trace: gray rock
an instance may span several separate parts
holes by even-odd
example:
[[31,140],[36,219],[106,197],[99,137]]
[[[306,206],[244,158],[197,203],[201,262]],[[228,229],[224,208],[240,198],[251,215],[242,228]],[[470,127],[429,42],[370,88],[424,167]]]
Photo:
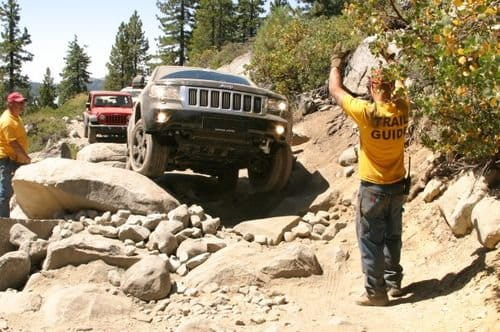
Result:
[[356,163],[357,163],[358,159],[357,151],[355,147],[353,146],[347,149],[341,153],[341,154],[338,161],[341,166],[350,166]]
[[196,256],[188,260],[185,264],[188,269],[191,270],[198,266],[202,264],[209,258],[211,254],[207,252]]
[[107,276],[108,280],[112,285],[116,287],[120,287],[121,283],[122,273],[121,273],[117,270],[113,269],[109,271]]
[[168,213],[168,219],[172,220],[176,220],[182,222],[184,226],[185,227],[189,227],[189,219],[190,215],[189,214],[187,205],[183,204],[182,204]]
[[77,160],[89,162],[96,163],[107,161],[116,161],[125,162],[126,160],[127,153],[125,144],[109,143],[93,143],[95,144],[90,144],[78,151],[76,158]]
[[500,214],[498,213],[500,210],[500,201],[492,197],[487,197],[483,199],[473,208],[471,217],[475,229],[476,229],[479,242],[485,247],[491,249],[495,248],[500,241]]
[[261,272],[269,276],[273,279],[278,278],[307,277],[313,274],[322,274],[322,269],[312,249],[303,245],[296,245],[291,247],[281,250],[274,254],[272,260],[263,263],[262,267],[260,269]]
[[134,213],[141,214],[146,214],[158,211],[168,211],[178,205],[178,201],[171,196],[148,178],[131,171],[108,167],[75,160],[50,158],[39,162],[22,166],[17,170],[13,179],[13,185],[18,203],[29,218],[51,218],[57,213],[64,211],[78,211],[86,209],[93,209],[103,211],[116,211],[120,209],[128,209]]
[[477,180],[472,172],[460,177],[457,181],[450,185],[438,201],[438,205],[441,212],[452,231],[455,236],[463,236],[470,233],[473,228],[471,217],[472,210],[477,203],[486,195],[487,187],[483,178]]
[[320,235],[321,235],[325,232],[326,228],[324,225],[320,224],[315,224],[313,227],[313,233]]
[[171,286],[170,276],[167,263],[161,258],[157,256],[149,256],[142,259],[127,270],[123,276],[121,284],[121,289],[126,293],[145,301],[159,300],[168,296]]
[[47,255],[48,241],[41,239],[37,239],[36,241],[24,242],[19,248],[20,251],[23,251],[29,255],[32,266],[39,267]]
[[220,225],[220,218],[211,218],[204,221],[202,221],[202,230],[204,234],[216,234],[218,229]]
[[284,235],[284,240],[287,242],[291,242],[295,240],[296,238],[296,234],[294,232],[288,231],[290,232],[285,232]]
[[10,229],[10,243],[18,247],[22,245],[26,242],[30,242],[35,241],[38,237],[36,234],[24,226],[20,224],[14,224]]
[[118,229],[112,226],[94,225],[90,225],[87,229],[87,230],[90,234],[97,235],[101,235],[108,238],[118,238]]
[[208,252],[207,243],[202,239],[187,239],[178,246],[176,253],[176,255],[179,259],[181,263],[185,263],[191,258],[204,253]]
[[196,215],[191,215],[190,218],[191,225],[194,227],[201,228],[202,226],[202,218],[200,216]]
[[10,252],[0,257],[0,293],[8,288],[18,288],[22,286],[28,279],[29,274],[31,267],[31,263],[28,254],[23,251],[13,251],[15,252]]
[[322,240],[330,241],[331,240],[337,235],[340,230],[346,227],[346,223],[342,222],[337,222],[334,224],[332,224],[326,228],[321,237]]
[[[154,231],[161,221],[167,220],[167,216],[164,214],[149,214],[142,222],[142,226],[147,227],[150,231]],[[176,232],[171,232],[174,233]]]
[[445,186],[441,180],[437,179],[433,179],[427,183],[423,192],[422,196],[424,201],[428,203],[431,202],[443,192],[445,188]]
[[299,224],[295,227],[292,230],[292,231],[297,237],[306,238],[310,236],[312,231],[312,227],[310,224],[303,222],[299,222]]
[[255,239],[260,234],[261,235],[267,238],[269,244],[276,245],[283,240],[284,233],[290,230],[299,223],[300,217],[296,216],[284,216],[280,217],[277,217],[247,221],[239,224],[234,227],[234,231],[244,236],[247,234],[252,234]]
[[150,234],[148,243],[147,243],[146,247],[150,250],[158,249],[159,251],[168,255],[172,254],[178,248],[178,243],[176,238],[166,227],[162,227],[163,223],[159,223],[161,224],[155,229],[155,231]]
[[355,167],[353,166],[346,166],[348,167],[344,167],[342,171],[343,171],[343,176],[345,177],[349,177],[353,175],[355,171]]
[[118,235],[119,239],[123,241],[126,239],[130,239],[135,242],[138,242],[146,240],[149,237],[150,233],[149,229],[146,228],[141,226],[135,225],[130,225],[126,224],[121,226],[118,230]]
[[196,216],[200,218],[202,221],[205,217],[205,213],[204,210],[201,206],[197,205],[193,205],[189,207],[188,211],[191,216]]
[[127,257],[125,254],[125,246],[121,241],[107,238],[101,236],[79,233],[69,238],[50,243],[47,249],[47,257],[44,262],[43,267],[44,270],[56,269],[68,265],[76,265],[85,264],[97,260],[101,260],[110,265],[127,268],[139,260],[139,256]]

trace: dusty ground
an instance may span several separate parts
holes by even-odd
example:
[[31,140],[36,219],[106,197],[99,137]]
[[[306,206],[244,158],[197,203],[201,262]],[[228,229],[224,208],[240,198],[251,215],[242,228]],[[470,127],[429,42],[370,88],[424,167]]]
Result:
[[[294,279],[277,279],[264,286],[265,292],[275,291],[286,295],[290,303],[279,310],[279,319],[258,325],[247,322],[245,326],[235,326],[235,320],[245,316],[244,310],[238,317],[222,312],[214,316],[214,321],[238,331],[286,331],[500,331],[500,254],[498,250],[489,251],[483,250],[473,235],[458,239],[453,236],[434,203],[426,204],[419,197],[405,205],[402,263],[406,273],[403,282],[405,297],[392,301],[389,307],[373,308],[355,306],[354,301],[364,290],[354,226],[354,210],[352,206],[341,216],[348,224],[331,242],[300,240],[315,249],[319,261],[324,271],[323,275]],[[353,199],[358,185],[356,175],[345,179],[337,162],[339,154],[350,145],[357,143],[352,123],[337,117],[336,111],[310,114],[296,126],[296,131],[310,138],[303,143],[293,147],[297,162],[290,185],[282,195],[264,196],[251,193],[243,171],[235,196],[214,192],[213,179],[197,175],[169,174],[160,179],[159,183],[188,203],[198,203],[215,216],[221,216],[227,228],[241,221],[272,215],[296,214],[305,213],[308,205],[321,193],[329,189],[338,189],[344,198]],[[165,322],[144,323],[140,318],[130,316],[111,322],[105,320],[70,326],[60,326],[60,330],[129,331],[154,331],[176,329]],[[69,267],[54,273],[50,280],[69,285],[92,281],[105,293],[110,287],[102,276],[91,276],[85,267],[75,268]],[[40,330],[37,314],[5,315],[10,330]],[[412,147],[413,174],[418,174],[430,152],[418,147]],[[50,283],[46,282],[35,287],[35,294],[48,291]],[[347,259],[335,259],[339,247],[349,254]],[[329,128],[336,124],[342,127],[333,135],[328,135]],[[201,294],[200,301],[213,295]],[[184,319],[197,318],[192,313]]]

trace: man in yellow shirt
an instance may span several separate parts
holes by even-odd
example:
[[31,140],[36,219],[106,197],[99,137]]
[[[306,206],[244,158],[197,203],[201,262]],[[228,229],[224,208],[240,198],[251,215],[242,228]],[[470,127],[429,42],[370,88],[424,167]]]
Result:
[[10,217],[10,208],[9,203],[13,192],[11,183],[14,172],[21,164],[29,164],[31,160],[27,153],[28,149],[28,139],[23,122],[20,116],[24,109],[26,100],[22,94],[18,92],[13,92],[8,95],[7,100],[8,109],[4,111],[0,117],[0,217]]
[[356,303],[360,305],[383,306],[389,303],[387,293],[392,296],[401,296],[402,268],[400,264],[402,221],[402,208],[404,201],[405,172],[404,163],[404,149],[405,133],[408,121],[408,103],[405,97],[394,97],[394,82],[384,81],[381,70],[373,70],[369,88],[374,103],[352,97],[342,86],[342,80],[340,72],[336,66],[332,66],[329,81],[329,91],[336,101],[351,118],[357,123],[360,133],[359,172],[361,183],[358,195],[358,205],[356,221],[356,229],[362,261],[362,268],[365,275],[365,286],[366,292]]

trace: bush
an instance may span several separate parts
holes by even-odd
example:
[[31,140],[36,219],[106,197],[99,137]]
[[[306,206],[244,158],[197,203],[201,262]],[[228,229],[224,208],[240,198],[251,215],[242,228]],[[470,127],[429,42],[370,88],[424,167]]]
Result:
[[[412,1],[412,6],[405,11],[395,12],[388,1],[359,0],[352,2],[347,11],[352,18],[353,25],[369,34],[378,34],[379,38],[374,50],[383,56],[388,42],[395,42],[402,52],[397,64],[392,64],[387,71],[388,75],[402,79],[409,76],[415,81],[409,94],[416,107],[416,115],[425,117],[431,121],[432,127],[423,129],[420,135],[424,144],[449,156],[481,163],[493,158],[498,159],[500,143],[500,112],[498,106],[498,69],[500,64],[498,53],[498,26],[496,22],[497,8],[492,1],[433,0]],[[406,29],[395,29],[387,23],[397,21]]]
[[31,113],[25,115],[23,118],[25,124],[32,127],[28,134],[29,142],[29,153],[42,150],[50,138],[55,142],[67,136],[67,131],[65,122],[61,119],[65,116],[72,118],[82,115],[85,108],[85,104],[87,100],[87,94],[81,94],[69,100],[60,107],[56,109],[45,107]]
[[245,43],[228,43],[222,47],[220,51],[214,48],[207,49],[202,52],[198,54],[193,54],[189,61],[189,66],[196,66],[206,68],[216,69],[224,65],[231,63],[235,58],[244,54],[248,52],[250,48],[249,44]]
[[252,49],[253,57],[249,68],[252,77],[256,82],[269,87],[291,98],[300,93],[322,86],[328,78],[330,66],[330,58],[335,48],[346,49],[354,48],[361,39],[361,35],[353,34],[346,18],[342,17],[328,18],[324,17],[309,19],[302,17],[292,16],[287,8],[281,8],[273,11],[259,30]]

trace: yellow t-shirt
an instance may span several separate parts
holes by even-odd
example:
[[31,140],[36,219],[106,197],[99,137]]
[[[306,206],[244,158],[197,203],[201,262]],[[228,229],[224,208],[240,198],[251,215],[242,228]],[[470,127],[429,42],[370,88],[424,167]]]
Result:
[[13,115],[9,110],[5,110],[0,117],[0,158],[8,157],[16,162],[16,154],[10,143],[14,141],[18,142],[27,154],[28,148],[28,140],[27,136],[22,119],[18,116]]
[[360,179],[366,181],[377,184],[389,184],[397,182],[404,178],[405,174],[404,159],[404,150],[405,134],[408,122],[408,101],[400,99],[396,102],[390,103],[370,103],[366,101],[354,98],[349,95],[342,100],[342,106],[344,110],[358,125],[360,132],[359,173]]

